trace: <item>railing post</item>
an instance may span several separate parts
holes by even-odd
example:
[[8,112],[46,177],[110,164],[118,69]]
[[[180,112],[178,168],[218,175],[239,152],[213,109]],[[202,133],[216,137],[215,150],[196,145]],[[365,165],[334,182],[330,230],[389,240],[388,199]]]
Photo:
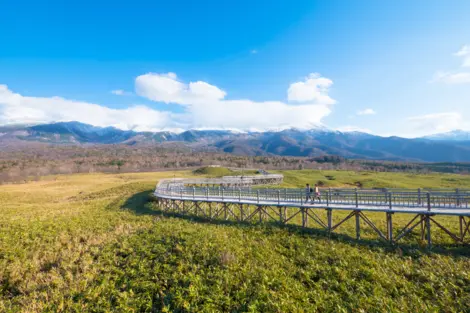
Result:
[[206,189],[206,199],[209,200],[209,190],[207,186]]
[[358,206],[358,192],[356,187],[355,189],[355,201],[356,209]]
[[431,201],[430,192],[427,192],[427,210],[430,211],[431,211]]
[[330,191],[325,192],[328,193],[326,195],[327,207],[329,207],[329,203]]
[[418,205],[421,205],[421,188],[418,188]]
[[195,198],[195,187],[194,186],[192,187],[193,191],[193,201]]
[[221,193],[222,201],[224,201],[224,189],[221,189]]
[[278,204],[279,206],[280,204],[280,190],[277,190]]
[[241,202],[241,188],[239,188],[239,202]]
[[302,191],[300,191],[300,195],[301,205],[303,205],[303,195]]
[[392,193],[390,192],[388,192],[388,199],[389,209],[392,210]]
[[259,205],[259,190],[257,190],[257,202]]
[[459,190],[457,187],[456,192],[456,198],[457,206],[460,206],[460,199]]

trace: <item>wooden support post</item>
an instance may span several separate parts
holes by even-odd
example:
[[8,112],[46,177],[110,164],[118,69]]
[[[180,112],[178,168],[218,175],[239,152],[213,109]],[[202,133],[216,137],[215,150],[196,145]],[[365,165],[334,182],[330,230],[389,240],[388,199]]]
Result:
[[284,222],[283,211],[283,207],[279,207],[278,210],[279,208],[279,213],[280,223],[283,224]]
[[355,211],[356,227],[356,239],[359,240],[360,240],[360,214],[359,216],[360,211]]
[[425,216],[423,215],[420,216],[421,220],[420,222],[421,232],[421,240],[424,241],[425,239]]
[[[209,219],[212,219],[212,204],[210,201],[208,208]],[[216,204],[216,207],[218,207],[218,204]]]
[[258,206],[259,219],[259,223],[262,223],[263,219],[262,209],[261,206]]
[[306,227],[306,208],[301,208],[302,223],[302,227]]
[[463,243],[464,235],[464,229],[463,224],[464,218],[463,216],[459,216],[459,220],[460,232],[460,238]]
[[245,217],[244,216],[243,204],[241,203],[239,204],[240,208],[240,219],[243,223]]
[[392,219],[393,213],[386,213],[387,223],[387,238],[392,244],[393,240],[393,226]]
[[431,239],[431,220],[429,215],[426,215],[426,226],[427,230],[426,234],[427,244],[428,249],[431,249],[432,244]]
[[225,203],[223,204],[224,214],[224,220],[227,220],[228,218],[228,214],[227,210],[228,212],[227,207],[227,203]]
[[331,234],[332,228],[332,209],[328,208],[327,211],[327,222],[328,230],[329,234]]

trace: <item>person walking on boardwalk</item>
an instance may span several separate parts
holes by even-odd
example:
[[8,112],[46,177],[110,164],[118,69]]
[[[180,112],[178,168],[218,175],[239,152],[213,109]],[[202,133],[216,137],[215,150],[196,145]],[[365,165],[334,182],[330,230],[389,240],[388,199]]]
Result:
[[313,190],[312,189],[309,184],[306,184],[306,198],[305,203],[308,203],[310,199],[311,202],[312,200],[311,194]]
[[321,200],[321,196],[318,184],[315,184],[315,188],[314,191],[315,193],[313,201],[316,199],[320,202]]

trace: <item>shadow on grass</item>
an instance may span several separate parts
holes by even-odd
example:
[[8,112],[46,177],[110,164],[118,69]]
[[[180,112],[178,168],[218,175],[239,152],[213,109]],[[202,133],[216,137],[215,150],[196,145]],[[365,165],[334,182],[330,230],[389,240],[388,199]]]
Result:
[[[299,225],[291,224],[284,224],[274,221],[264,221],[263,225],[270,226],[265,228],[265,233],[270,234],[273,228],[277,228],[286,229],[289,233],[301,235],[301,236],[310,235],[327,238],[341,242],[373,248],[379,248],[389,253],[400,254],[417,257],[430,253],[434,253],[451,256],[460,257],[470,257],[470,244],[453,244],[445,243],[443,244],[435,243],[431,250],[427,249],[425,245],[418,242],[414,243],[407,242],[396,244],[391,244],[386,241],[378,239],[362,239],[358,240],[350,235],[337,233],[330,233],[326,230],[314,228],[305,228]],[[175,213],[152,208],[151,203],[154,199],[152,195],[152,190],[148,190],[131,195],[120,208],[129,210],[139,215],[151,215],[178,218],[194,222],[207,224],[218,225],[235,226],[241,228],[253,227],[255,225],[260,225],[260,223],[250,222],[242,222],[234,220],[211,219],[204,217],[187,214]]]

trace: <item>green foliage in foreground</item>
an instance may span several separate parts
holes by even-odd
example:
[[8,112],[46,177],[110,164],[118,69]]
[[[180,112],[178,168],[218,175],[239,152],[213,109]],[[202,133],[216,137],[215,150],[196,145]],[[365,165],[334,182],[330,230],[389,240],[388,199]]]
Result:
[[[0,193],[0,312],[155,312],[162,311],[195,312],[245,311],[252,312],[346,312],[353,311],[376,312],[468,312],[470,308],[470,265],[467,252],[458,254],[444,248],[428,254],[409,238],[410,248],[396,249],[371,240],[358,242],[339,235],[330,239],[321,232],[308,233],[271,224],[251,225],[215,221],[209,222],[189,217],[173,217],[162,214],[148,196],[158,178],[173,177],[173,173],[140,173],[136,174],[106,175],[102,174],[62,176],[24,185],[2,186]],[[341,231],[347,234],[353,231],[353,225],[346,223]],[[375,238],[364,229],[364,238]],[[335,172],[338,181],[344,172]],[[180,177],[190,173],[175,173]]]

